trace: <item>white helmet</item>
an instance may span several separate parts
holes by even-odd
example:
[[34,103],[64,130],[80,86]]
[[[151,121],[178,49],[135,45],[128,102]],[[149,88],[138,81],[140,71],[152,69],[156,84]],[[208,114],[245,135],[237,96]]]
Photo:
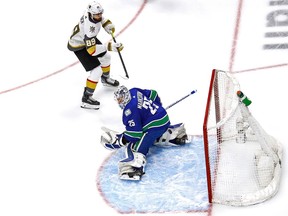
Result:
[[98,3],[98,2],[94,1],[90,3],[89,3],[87,8],[88,12],[92,14],[93,15],[98,14],[102,14],[104,11],[103,7]]
[[117,102],[122,110],[125,106],[129,103],[131,99],[131,95],[128,89],[123,85],[122,85],[117,88],[117,89],[114,93],[114,98]]

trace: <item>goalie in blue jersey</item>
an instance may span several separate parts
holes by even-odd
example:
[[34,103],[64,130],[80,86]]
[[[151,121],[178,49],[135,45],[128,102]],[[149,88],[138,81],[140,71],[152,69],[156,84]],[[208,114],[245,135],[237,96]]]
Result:
[[122,147],[126,147],[126,158],[119,162],[119,175],[120,179],[135,180],[139,180],[144,173],[144,169],[146,164],[146,156],[150,148],[153,144],[164,145],[182,145],[187,139],[187,134],[183,124],[171,125],[169,117],[165,109],[162,105],[158,92],[154,90],[135,88],[128,90],[126,86],[121,85],[114,93],[114,97],[120,107],[123,111],[122,121],[126,129],[122,134],[108,129],[102,129],[106,132],[101,137],[101,142],[106,148],[114,150]]

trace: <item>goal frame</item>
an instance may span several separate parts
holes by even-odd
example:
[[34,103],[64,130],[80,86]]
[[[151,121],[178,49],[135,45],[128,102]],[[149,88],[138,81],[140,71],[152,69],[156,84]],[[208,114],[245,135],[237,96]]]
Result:
[[[225,134],[223,138],[221,128],[223,127],[218,127],[218,122],[219,125],[224,124],[227,119],[221,119],[221,115],[219,95],[219,83],[218,76],[217,72],[225,72],[230,79],[230,75],[233,81],[233,85],[240,90],[240,86],[236,79],[232,75],[231,73],[215,69],[213,69],[212,72],[209,87],[206,106],[204,119],[203,124],[203,133],[204,151],[206,167],[207,188],[208,194],[208,199],[209,203],[213,203],[213,191],[217,177],[216,173],[218,168],[216,165],[212,171],[210,165],[209,144],[208,129],[209,131],[208,125],[210,110],[213,109],[215,116],[214,116],[216,124],[214,128],[216,133],[216,140],[217,146],[216,155],[217,161],[221,156],[218,149],[222,142],[225,143]],[[277,142],[277,148],[279,148],[275,154],[275,156],[273,152],[272,156],[274,156],[274,161],[278,159],[280,161],[275,163],[275,167],[274,174],[276,177],[273,176],[273,183],[266,188],[260,191],[260,193],[267,194],[267,198],[263,196],[258,200],[252,198],[251,203],[247,200],[243,203],[238,205],[241,206],[260,203],[271,197],[275,195],[278,190],[280,178],[281,170],[282,148],[281,144]],[[266,191],[272,190],[274,191],[270,194]],[[228,203],[223,202],[222,204],[226,204],[231,205]],[[230,114],[233,115],[233,108]],[[239,204],[231,204],[236,206]],[[236,111],[236,109],[237,105],[234,107]],[[245,109],[249,111],[246,106]],[[213,174],[214,179],[211,178]]]

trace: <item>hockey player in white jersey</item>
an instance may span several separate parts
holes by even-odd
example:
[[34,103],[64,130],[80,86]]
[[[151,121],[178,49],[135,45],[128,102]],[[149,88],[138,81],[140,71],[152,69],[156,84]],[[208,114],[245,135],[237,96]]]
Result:
[[119,86],[119,82],[115,80],[110,77],[110,70],[111,56],[108,51],[113,51],[117,52],[123,49],[122,43],[107,42],[107,44],[103,44],[97,37],[97,36],[103,26],[105,31],[109,34],[115,33],[115,26],[110,20],[103,17],[104,10],[101,5],[97,2],[93,1],[94,2],[89,3],[87,8],[77,24],[74,28],[72,33],[68,42],[68,49],[74,52],[77,57],[85,69],[89,74],[87,78],[82,99],[82,103],[81,107],[89,109],[99,109],[101,103],[93,98],[93,94],[101,77],[102,85],[115,87]]

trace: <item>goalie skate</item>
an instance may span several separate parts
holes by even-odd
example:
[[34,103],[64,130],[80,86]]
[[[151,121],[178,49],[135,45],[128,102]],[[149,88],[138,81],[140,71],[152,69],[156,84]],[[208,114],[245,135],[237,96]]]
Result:
[[186,130],[183,123],[178,123],[180,124],[171,125],[165,133],[159,138],[158,138],[154,144],[158,146],[179,146],[191,142],[191,137],[186,134]]
[[146,174],[145,173],[143,170],[143,167],[139,168],[134,167],[130,166],[131,167],[125,167],[125,169],[122,168],[121,172],[119,174],[119,178],[122,180],[128,180],[137,181],[141,180],[142,175]]

